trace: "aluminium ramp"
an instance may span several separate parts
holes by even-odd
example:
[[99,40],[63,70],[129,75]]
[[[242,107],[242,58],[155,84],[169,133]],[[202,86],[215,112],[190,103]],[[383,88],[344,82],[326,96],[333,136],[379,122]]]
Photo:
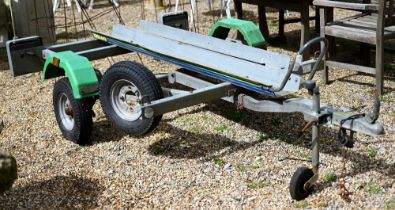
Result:
[[[120,25],[115,25],[111,35],[107,35],[99,32],[93,32],[94,36],[98,39],[138,52],[173,63],[194,71],[223,80],[228,81],[236,85],[259,92],[270,95],[275,96],[276,94],[266,90],[265,87],[275,87],[279,86],[286,75],[290,62],[290,57],[283,55],[211,37],[158,24],[145,21],[141,21],[139,28],[135,29]],[[299,75],[292,74],[283,91],[290,92],[295,92],[299,90],[301,78]]]

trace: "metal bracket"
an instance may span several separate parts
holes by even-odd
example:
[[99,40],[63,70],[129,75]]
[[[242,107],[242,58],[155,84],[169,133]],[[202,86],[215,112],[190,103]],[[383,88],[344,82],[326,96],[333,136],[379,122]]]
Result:
[[317,164],[315,167],[314,165],[312,169],[314,174],[304,185],[304,188],[306,191],[311,188],[311,187],[317,183],[319,176],[319,168]]
[[213,85],[187,93],[180,94],[165,98],[154,101],[148,104],[143,103],[142,108],[142,112],[144,113],[144,117],[149,118],[173,111],[188,107],[194,105],[205,102],[215,99],[218,99],[223,97],[227,97],[231,90],[236,88],[230,83],[226,82],[214,85]]

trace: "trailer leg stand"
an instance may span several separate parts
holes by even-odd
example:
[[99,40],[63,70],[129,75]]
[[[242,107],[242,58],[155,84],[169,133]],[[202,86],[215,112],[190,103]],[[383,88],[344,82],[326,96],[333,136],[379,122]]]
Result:
[[309,94],[312,95],[312,110],[316,113],[314,113],[317,120],[313,119],[312,128],[312,168],[302,167],[297,169],[297,170],[292,176],[289,189],[290,189],[290,193],[292,198],[296,200],[302,200],[309,196],[312,192],[313,187],[317,181],[319,176],[319,142],[320,122],[319,118],[320,112],[320,98],[319,89],[317,85],[312,85],[309,90]]
[[[312,125],[312,170],[314,174],[304,185],[304,189],[307,190],[313,186],[317,181],[319,176],[319,141],[320,127],[319,120]],[[319,88],[320,87],[316,86],[310,91],[309,89],[310,94],[314,95],[313,96],[313,103],[312,108],[317,115],[317,117],[320,113],[320,97]]]
[[311,188],[317,181],[319,176],[319,125],[320,124],[316,123],[312,126],[312,170],[314,174],[304,185],[304,189],[307,190]]

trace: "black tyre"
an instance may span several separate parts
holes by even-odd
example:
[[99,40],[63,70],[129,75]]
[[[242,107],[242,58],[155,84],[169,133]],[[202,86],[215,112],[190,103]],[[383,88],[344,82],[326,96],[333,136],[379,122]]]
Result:
[[296,170],[291,179],[291,180],[289,188],[290,192],[292,198],[299,201],[304,199],[310,195],[313,189],[312,187],[306,190],[304,188],[305,183],[311,178],[314,174],[312,170],[306,167],[301,167]]
[[94,69],[97,79],[98,79],[99,83],[99,85],[103,77],[102,73],[98,70],[96,69]]
[[92,121],[92,112],[90,103],[88,99],[83,99],[79,100],[74,98],[71,86],[69,82],[68,78],[62,78],[55,83],[53,93],[53,102],[56,119],[59,127],[62,133],[65,138],[74,142],[81,145],[88,144],[91,142],[91,135],[93,122]]
[[132,136],[141,136],[150,132],[158,125],[162,117],[163,116],[157,116],[153,118],[146,118],[142,117],[142,113],[139,102],[144,96],[144,100],[148,99],[151,101],[163,98],[163,93],[161,88],[153,73],[144,66],[138,63],[129,61],[122,61],[111,66],[104,75],[100,87],[100,96],[102,108],[108,119],[115,127]]

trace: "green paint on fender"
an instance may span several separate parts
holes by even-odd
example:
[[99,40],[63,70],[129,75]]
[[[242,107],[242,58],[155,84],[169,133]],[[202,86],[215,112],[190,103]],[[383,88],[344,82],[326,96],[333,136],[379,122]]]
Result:
[[231,18],[227,18],[216,22],[209,33],[209,37],[210,36],[222,39],[226,39],[231,28],[239,31],[243,36],[248,45],[254,47],[258,47],[267,45],[267,43],[265,39],[261,33],[259,29],[253,22],[249,21]]
[[[70,82],[73,92],[73,94],[76,99],[80,99],[93,96],[98,95],[98,89],[99,83],[96,74],[92,65],[87,58],[76,54],[71,51],[63,51],[65,52],[54,53],[50,54],[46,61],[44,65],[43,73],[43,80],[49,79],[61,76],[67,76]],[[59,67],[53,65],[53,58],[57,58],[60,60]]]

